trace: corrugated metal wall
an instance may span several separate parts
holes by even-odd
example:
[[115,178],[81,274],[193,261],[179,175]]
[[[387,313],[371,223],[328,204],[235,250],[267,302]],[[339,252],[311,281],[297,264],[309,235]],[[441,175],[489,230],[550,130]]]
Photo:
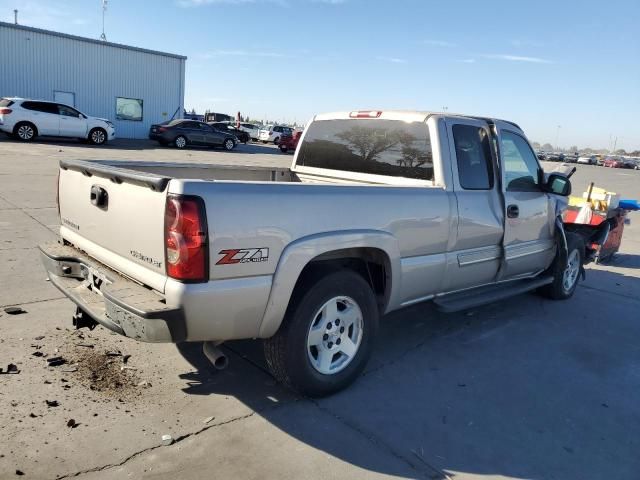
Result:
[[[127,49],[106,44],[89,42],[78,39],[58,36],[41,31],[24,30],[0,23],[0,97],[14,96],[54,101],[54,91],[73,92],[75,96],[75,106],[85,114],[109,119],[115,124],[117,138],[146,138],[151,124],[167,120],[178,110],[181,117],[184,105],[184,90],[185,60],[181,58]],[[116,120],[116,96],[143,100],[143,121]]]

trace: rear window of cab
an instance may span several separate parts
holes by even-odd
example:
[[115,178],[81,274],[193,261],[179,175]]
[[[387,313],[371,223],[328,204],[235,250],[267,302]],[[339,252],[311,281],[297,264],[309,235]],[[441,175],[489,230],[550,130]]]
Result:
[[309,167],[433,181],[434,176],[432,150],[428,128],[425,122],[406,122],[397,120],[365,119],[316,120],[309,126],[298,154],[297,165]]

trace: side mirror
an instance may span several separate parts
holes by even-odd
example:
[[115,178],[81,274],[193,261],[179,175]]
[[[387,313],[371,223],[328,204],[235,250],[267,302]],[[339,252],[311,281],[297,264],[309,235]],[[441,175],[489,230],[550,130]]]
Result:
[[545,189],[548,193],[564,196],[569,196],[571,193],[571,182],[566,176],[555,173],[551,173],[548,177],[546,182]]

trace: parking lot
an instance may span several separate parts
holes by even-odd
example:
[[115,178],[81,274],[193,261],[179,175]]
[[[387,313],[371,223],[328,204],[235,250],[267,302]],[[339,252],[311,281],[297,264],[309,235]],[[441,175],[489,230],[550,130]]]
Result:
[[[25,145],[0,137],[0,266],[0,368],[15,363],[20,373],[0,376],[0,477],[105,479],[136,478],[206,478],[383,478],[468,479],[491,478],[544,479],[637,479],[640,468],[637,433],[640,423],[640,315],[640,214],[630,214],[631,224],[626,227],[621,250],[609,265],[588,265],[586,278],[570,301],[554,302],[531,293],[459,314],[444,314],[423,303],[384,317],[374,354],[364,376],[346,391],[322,400],[302,399],[281,388],[266,372],[259,342],[225,343],[231,366],[222,372],[213,371],[202,354],[200,345],[141,344],[103,329],[74,331],[71,325],[72,303],[46,281],[36,245],[56,239],[58,219],[55,199],[58,162],[63,159],[103,159],[288,166],[293,158],[268,145],[245,145],[232,152],[195,149],[179,151],[143,141],[118,141],[101,148],[75,142],[39,142]],[[590,181],[629,198],[640,198],[640,171],[580,165],[572,180],[575,193],[585,189]],[[46,358],[57,356],[71,360],[63,366],[48,367]],[[20,306],[25,312],[14,316],[3,311],[8,306]]]

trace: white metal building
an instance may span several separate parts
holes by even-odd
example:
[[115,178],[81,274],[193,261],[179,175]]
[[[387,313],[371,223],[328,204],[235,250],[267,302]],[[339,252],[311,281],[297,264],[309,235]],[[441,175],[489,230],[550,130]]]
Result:
[[115,125],[117,138],[146,138],[151,124],[181,117],[184,110],[185,70],[186,57],[13,24],[0,22],[0,97],[18,97],[57,101],[68,104],[89,115],[110,119]]

